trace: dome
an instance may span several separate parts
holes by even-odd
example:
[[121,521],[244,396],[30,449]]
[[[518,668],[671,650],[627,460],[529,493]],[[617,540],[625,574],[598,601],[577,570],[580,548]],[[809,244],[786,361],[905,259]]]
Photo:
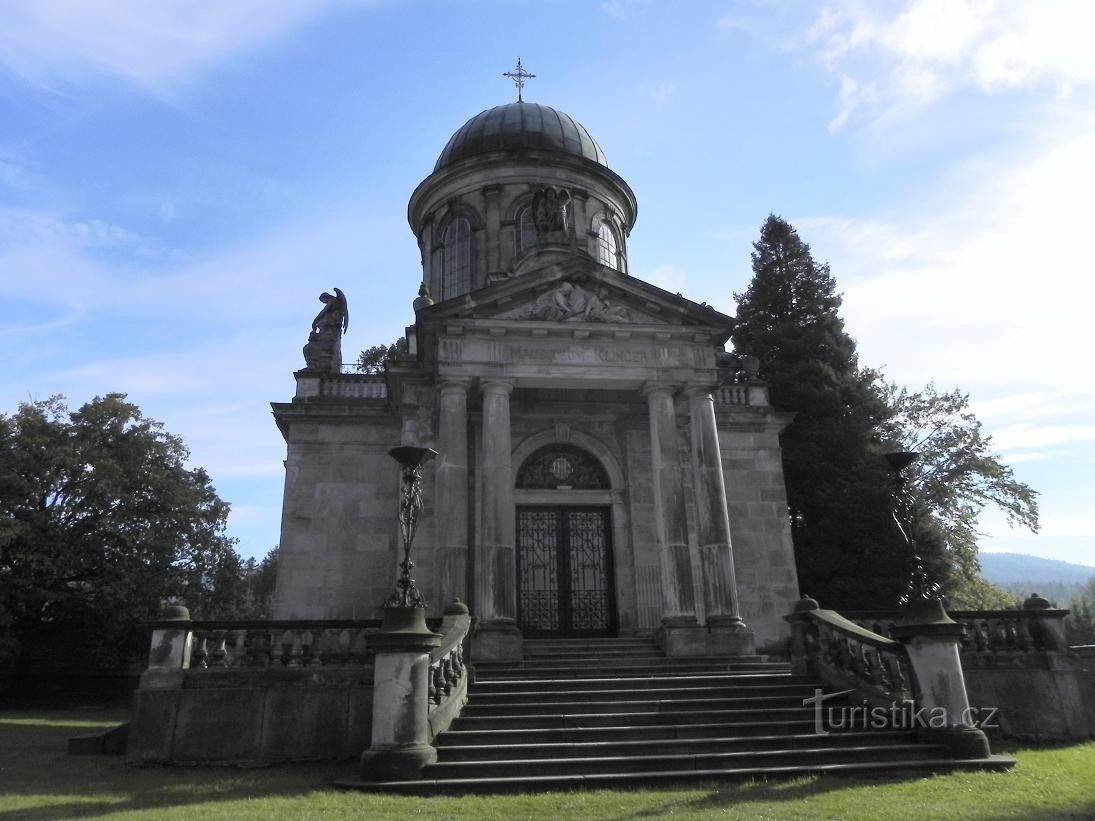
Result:
[[586,159],[607,167],[605,155],[585,127],[564,113],[547,106],[526,102],[515,102],[486,110],[468,120],[450,139],[440,155],[434,168],[435,172],[461,160],[493,151],[528,149],[565,154]]

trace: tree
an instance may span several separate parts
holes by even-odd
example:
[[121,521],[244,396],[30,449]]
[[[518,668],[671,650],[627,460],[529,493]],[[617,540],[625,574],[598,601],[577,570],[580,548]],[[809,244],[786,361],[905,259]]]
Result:
[[242,565],[236,592],[231,607],[224,615],[228,618],[241,619],[267,619],[271,617],[278,562],[279,547],[275,545],[260,562],[250,557]]
[[1085,588],[1077,595],[1073,597],[1069,605],[1070,612],[1065,621],[1066,638],[1070,646],[1095,644],[1095,578],[1091,578]]
[[753,279],[744,294],[735,294],[738,305],[733,341],[737,352],[757,357],[774,407],[796,415],[781,437],[791,527],[802,591],[821,597],[828,607],[882,607],[894,604],[907,572],[907,555],[889,513],[889,476],[877,448],[877,429],[890,412],[876,384],[876,373],[859,368],[855,346],[839,315],[841,299],[827,265],[818,265],[793,227],[773,214],[766,219],[752,254]]
[[161,424],[147,418],[120,393],[95,398],[70,414],[61,396],[21,405],[15,415],[0,415],[0,587],[6,592],[0,606],[17,633],[48,624],[110,625],[139,623],[156,617],[165,598],[182,598],[197,617],[218,615],[232,597],[232,588],[240,573],[240,560],[224,531],[229,506],[218,497],[204,469],[185,467],[189,453],[179,438],[164,431]]
[[409,349],[406,337],[401,337],[388,346],[381,344],[368,348],[360,353],[355,365],[358,371],[365,374],[378,374],[382,373],[387,362],[401,359],[407,356]]
[[978,518],[984,507],[993,506],[1003,511],[1009,524],[1038,531],[1037,493],[1014,477],[1013,471],[992,452],[991,438],[982,432],[981,424],[969,408],[969,397],[958,390],[940,394],[932,383],[916,393],[886,382],[881,389],[892,414],[881,426],[882,436],[894,446],[919,452],[919,457],[905,470],[913,495],[927,525],[937,534],[941,549],[934,552],[939,562],[935,575],[946,593],[954,594],[960,587],[970,594],[979,577],[978,548]]
[[921,457],[904,471],[912,501],[909,526],[928,578],[967,607],[1001,605],[1010,599],[980,578],[977,557],[977,518],[985,506],[994,505],[1005,511],[1010,523],[1037,529],[1036,494],[991,452],[991,442],[968,407],[968,397],[957,390],[940,394],[931,384],[918,393],[887,383],[878,372],[859,367],[855,346],[838,313],[842,301],[827,265],[817,265],[793,227],[778,217],[768,216],[752,254],[754,277],[746,293],[738,296],[738,323],[732,336],[738,352],[758,357],[775,407],[797,413],[781,438],[792,532],[802,588],[832,607],[890,607],[905,589],[913,569],[910,552],[890,515],[893,483],[881,457],[884,440],[889,448],[920,451]]

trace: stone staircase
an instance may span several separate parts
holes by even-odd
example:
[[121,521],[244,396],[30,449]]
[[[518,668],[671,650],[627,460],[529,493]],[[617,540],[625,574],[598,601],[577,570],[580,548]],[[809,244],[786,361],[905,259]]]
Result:
[[462,792],[549,789],[757,777],[824,772],[849,773],[939,772],[968,767],[1001,769],[1014,763],[1007,759],[964,761],[946,758],[943,748],[917,742],[911,730],[815,732],[814,708],[801,703],[822,685],[815,679],[792,675],[788,664],[753,655],[716,659],[666,659],[648,638],[526,640],[523,663],[478,664],[467,706],[449,730],[437,737],[438,761],[425,769],[420,780],[367,785],[372,788],[404,792]]

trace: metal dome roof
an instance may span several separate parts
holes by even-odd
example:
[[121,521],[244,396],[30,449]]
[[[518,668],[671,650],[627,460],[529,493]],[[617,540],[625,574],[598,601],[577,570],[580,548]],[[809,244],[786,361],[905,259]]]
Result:
[[549,107],[529,102],[515,102],[486,110],[468,120],[450,139],[440,155],[434,168],[435,172],[460,160],[493,151],[528,149],[561,153],[584,158],[608,167],[605,155],[585,127],[564,113]]

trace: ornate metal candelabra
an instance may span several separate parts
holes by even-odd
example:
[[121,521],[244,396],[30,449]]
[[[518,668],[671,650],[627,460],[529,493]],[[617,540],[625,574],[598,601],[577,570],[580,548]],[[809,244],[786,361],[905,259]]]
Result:
[[905,590],[899,599],[900,605],[909,605],[920,601],[937,600],[941,598],[941,588],[939,584],[929,579],[915,537],[917,510],[916,500],[908,485],[910,480],[901,473],[919,457],[918,452],[901,450],[883,454],[892,473],[891,515],[907,546],[911,565],[911,574]]
[[416,530],[418,518],[423,506],[421,487],[422,466],[437,455],[437,451],[429,448],[410,446],[401,446],[391,449],[388,453],[401,465],[401,482],[398,518],[404,553],[403,560],[400,565],[400,573],[396,583],[396,591],[384,604],[384,608],[425,608],[425,603],[411,574],[415,564],[411,560],[411,550]]

